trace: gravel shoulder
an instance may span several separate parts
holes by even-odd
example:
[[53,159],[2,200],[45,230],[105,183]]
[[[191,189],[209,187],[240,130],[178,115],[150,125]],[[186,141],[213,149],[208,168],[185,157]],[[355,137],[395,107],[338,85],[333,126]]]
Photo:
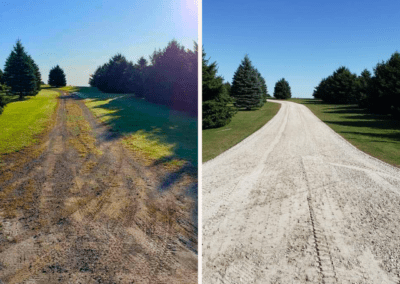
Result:
[[305,106],[290,102],[273,101],[282,105],[277,115],[258,131],[234,147],[214,159],[203,164],[203,211],[203,283],[399,283],[400,277],[400,170],[376,159],[358,150],[321,121]]
[[[124,148],[120,140],[103,124],[99,124],[79,98],[62,91],[55,121],[55,126],[39,146],[32,150],[35,155],[16,154],[4,160],[0,175],[0,283],[193,283],[197,283],[197,224],[193,219],[193,213],[196,209],[196,197],[187,193],[198,184],[196,176],[183,172],[177,178],[171,178],[172,173],[158,165],[146,166],[129,151]],[[168,188],[164,185],[168,179]]]

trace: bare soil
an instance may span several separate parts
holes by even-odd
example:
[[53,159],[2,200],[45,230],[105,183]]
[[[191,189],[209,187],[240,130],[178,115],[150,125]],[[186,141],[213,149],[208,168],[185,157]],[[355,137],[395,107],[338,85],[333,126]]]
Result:
[[193,283],[197,283],[197,171],[191,166],[172,172],[161,164],[146,165],[133,153],[124,148],[118,137],[105,125],[99,124],[79,98],[62,91],[52,127],[41,137],[42,143],[24,151],[3,157],[0,172],[0,283]]
[[358,150],[322,122],[304,106],[295,103],[276,101],[282,105],[277,115],[258,131],[236,146],[203,165],[203,269],[203,283],[384,283],[400,283],[400,170],[376,159]]

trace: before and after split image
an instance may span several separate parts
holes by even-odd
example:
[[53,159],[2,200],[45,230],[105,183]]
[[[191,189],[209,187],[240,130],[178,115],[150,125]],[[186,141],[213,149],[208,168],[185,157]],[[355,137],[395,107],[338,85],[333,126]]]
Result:
[[39,1],[5,0],[0,5],[0,284],[121,284],[141,283],[224,284],[256,283],[262,284],[400,284],[400,52],[400,2],[394,1],[237,1],[184,0],[116,1]]

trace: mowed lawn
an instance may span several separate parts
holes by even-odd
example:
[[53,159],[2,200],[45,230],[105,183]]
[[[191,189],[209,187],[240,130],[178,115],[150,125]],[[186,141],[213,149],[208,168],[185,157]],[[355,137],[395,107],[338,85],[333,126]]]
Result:
[[202,149],[203,163],[214,158],[223,152],[237,144],[256,131],[264,125],[277,113],[280,108],[280,104],[276,103],[266,102],[263,107],[258,110],[248,111],[240,111],[234,116],[229,124],[221,128],[207,129],[202,131],[202,136],[203,144]]
[[335,131],[359,149],[368,154],[395,166],[400,167],[400,121],[390,119],[384,115],[375,115],[359,108],[355,105],[348,105],[326,104],[319,100],[311,99],[290,99],[290,101],[300,103],[305,105],[319,118]]
[[168,161],[173,164],[181,165],[186,161],[190,161],[193,165],[197,165],[198,159],[197,118],[182,112],[172,110],[165,106],[153,104],[129,94],[106,94],[99,91],[95,88],[87,87],[80,87],[78,94],[84,101],[86,105],[94,114],[97,118],[111,126],[112,130],[122,136],[125,145],[152,162],[160,161],[163,162]]
[[0,115],[0,155],[18,151],[37,142],[38,135],[44,131],[48,125],[55,110],[57,103],[57,97],[59,93],[53,90],[44,89],[40,91],[38,95],[26,98],[22,101],[15,101],[8,104],[5,108],[3,114]]

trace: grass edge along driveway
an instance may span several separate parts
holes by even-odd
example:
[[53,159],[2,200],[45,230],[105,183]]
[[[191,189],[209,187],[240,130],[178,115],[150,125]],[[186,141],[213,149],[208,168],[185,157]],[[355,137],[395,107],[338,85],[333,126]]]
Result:
[[214,158],[225,151],[234,146],[258,130],[274,117],[282,105],[278,103],[267,102],[260,109],[251,111],[239,111],[232,119],[230,123],[222,127],[210,129],[202,130],[202,149],[203,163]]
[[355,105],[327,104],[319,100],[311,99],[290,99],[290,101],[302,104],[306,106],[320,119],[336,132],[360,150],[393,166],[400,167],[400,121],[391,119],[388,116],[372,114],[362,109]]
[[0,155],[21,151],[21,150],[38,142],[39,135],[44,132],[52,121],[52,117],[56,109],[57,103],[58,92],[50,89],[42,89],[36,96],[28,97],[24,100],[11,102],[5,108],[3,114],[0,115]]

